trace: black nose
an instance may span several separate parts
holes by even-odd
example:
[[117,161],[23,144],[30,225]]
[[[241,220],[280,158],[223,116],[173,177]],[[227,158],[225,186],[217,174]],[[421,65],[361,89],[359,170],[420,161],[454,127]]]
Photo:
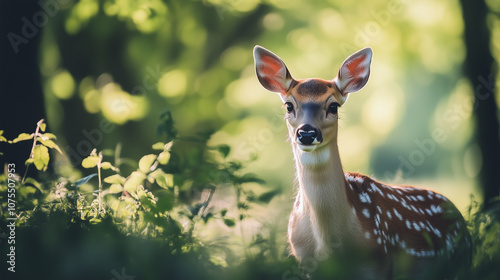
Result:
[[307,124],[305,124],[298,128],[297,133],[297,138],[299,142],[300,143],[306,145],[311,145],[316,139],[318,142],[322,142],[322,139],[320,131],[316,128],[311,125]]

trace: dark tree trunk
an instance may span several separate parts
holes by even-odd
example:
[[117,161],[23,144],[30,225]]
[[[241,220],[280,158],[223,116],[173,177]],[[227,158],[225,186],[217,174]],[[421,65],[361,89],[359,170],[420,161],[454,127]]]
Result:
[[[38,65],[38,56],[41,33],[46,15],[42,13],[41,8],[36,1],[1,1],[0,6],[0,123],[0,130],[4,130],[4,136],[10,141],[22,133],[31,133],[35,132],[37,122],[45,117],[43,96]],[[0,161],[2,173],[4,168],[4,163],[14,163],[16,167],[16,173],[23,174],[25,169],[24,163],[30,155],[32,142],[24,141],[14,144],[0,143],[0,151],[5,155],[0,155]],[[31,166],[29,175],[34,176],[35,168]]]
[[493,203],[493,199],[500,194],[500,151],[499,126],[497,104],[495,98],[495,82],[497,69],[495,65],[490,49],[491,39],[490,31],[485,20],[488,13],[488,8],[484,0],[461,0],[462,10],[465,29],[464,32],[464,39],[466,48],[465,73],[473,86],[475,99],[474,110],[476,126],[475,137],[482,154],[482,167],[479,174],[479,178],[482,189],[486,209]]

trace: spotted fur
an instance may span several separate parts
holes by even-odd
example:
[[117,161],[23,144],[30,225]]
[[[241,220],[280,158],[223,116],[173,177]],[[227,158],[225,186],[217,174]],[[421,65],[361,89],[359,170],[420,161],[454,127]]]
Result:
[[419,188],[400,186],[389,186],[364,175],[356,173],[345,173],[349,203],[356,209],[362,209],[357,215],[366,237],[375,247],[389,254],[397,252],[402,252],[417,257],[431,257],[439,255],[453,255],[458,242],[467,247],[472,244],[463,217],[453,204],[445,197],[433,191]]

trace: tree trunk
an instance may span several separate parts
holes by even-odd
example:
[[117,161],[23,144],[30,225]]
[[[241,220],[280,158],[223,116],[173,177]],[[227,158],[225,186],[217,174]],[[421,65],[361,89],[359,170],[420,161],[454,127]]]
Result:
[[497,112],[497,104],[495,99],[496,67],[490,50],[491,38],[490,31],[485,20],[488,13],[488,8],[484,0],[461,0],[463,18],[464,22],[464,40],[466,48],[465,74],[473,86],[475,99],[474,110],[476,126],[475,133],[475,138],[480,148],[482,155],[482,167],[479,174],[479,179],[483,192],[483,196],[486,208],[492,205],[494,200],[492,200],[500,194],[500,153],[499,124]]
[[[0,6],[0,89],[1,94],[0,109],[0,130],[4,130],[4,136],[10,141],[22,133],[34,133],[37,122],[45,116],[43,96],[38,65],[38,56],[41,34],[43,25],[37,20],[41,20],[40,7],[37,2],[19,1],[1,1]],[[0,150],[3,154],[0,158],[1,172],[3,172],[4,164],[15,164],[16,173],[23,174],[25,169],[24,163],[30,156],[32,141],[24,141],[14,144],[0,143]],[[27,176],[36,176],[34,165]]]

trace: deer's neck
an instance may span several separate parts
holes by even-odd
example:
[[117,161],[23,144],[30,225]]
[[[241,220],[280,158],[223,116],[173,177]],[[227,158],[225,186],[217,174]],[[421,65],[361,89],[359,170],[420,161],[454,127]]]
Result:
[[332,246],[343,245],[361,232],[361,228],[354,212],[348,200],[345,177],[339,156],[338,147],[336,142],[329,144],[310,152],[301,151],[294,143],[293,148],[296,162],[297,176],[299,187],[298,203],[304,212],[309,214],[316,241],[327,244],[318,244],[321,246],[326,246],[332,249]]

